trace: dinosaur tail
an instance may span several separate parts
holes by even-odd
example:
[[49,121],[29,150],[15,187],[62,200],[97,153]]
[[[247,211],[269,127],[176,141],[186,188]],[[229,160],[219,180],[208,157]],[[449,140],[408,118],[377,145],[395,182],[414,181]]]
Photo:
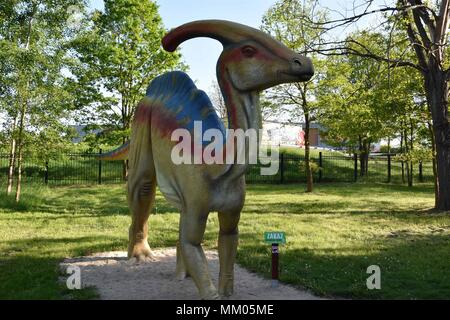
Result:
[[128,158],[129,151],[130,145],[130,141],[127,141],[127,142],[118,148],[111,151],[100,155],[97,157],[101,160],[114,161],[124,160]]

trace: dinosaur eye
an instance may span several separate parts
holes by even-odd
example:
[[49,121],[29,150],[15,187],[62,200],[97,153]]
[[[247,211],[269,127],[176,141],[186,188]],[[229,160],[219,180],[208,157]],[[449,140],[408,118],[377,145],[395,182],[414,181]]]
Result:
[[256,54],[257,50],[254,47],[250,46],[244,46],[241,50],[244,56],[248,57],[252,57]]

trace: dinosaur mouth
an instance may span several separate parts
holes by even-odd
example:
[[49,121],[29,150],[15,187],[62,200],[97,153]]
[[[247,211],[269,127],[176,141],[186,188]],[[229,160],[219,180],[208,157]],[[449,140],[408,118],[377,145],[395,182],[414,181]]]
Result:
[[303,82],[308,81],[313,77],[314,73],[306,72],[301,72],[283,71],[279,71],[279,74],[282,75],[282,78],[286,79],[291,82]]

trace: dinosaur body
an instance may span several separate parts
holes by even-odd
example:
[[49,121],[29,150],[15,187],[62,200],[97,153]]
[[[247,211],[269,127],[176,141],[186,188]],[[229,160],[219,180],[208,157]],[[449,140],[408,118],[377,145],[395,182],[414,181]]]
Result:
[[[171,141],[172,133],[178,129],[187,129],[194,138],[194,134],[200,137],[209,129],[216,129],[226,137],[226,131],[207,95],[202,91],[198,89],[188,75],[182,72],[176,71],[167,73],[156,78],[149,87],[146,95],[137,108],[135,117],[130,159],[140,159],[141,155],[142,145],[151,145],[151,154],[158,154],[158,157],[153,157],[154,173],[160,190],[169,202],[181,211],[183,207],[183,190],[192,189],[193,185],[205,184],[208,180],[214,181],[212,188],[220,184],[220,176],[225,172],[226,168],[217,166],[210,166],[206,168],[201,165],[179,165],[174,171],[171,157],[171,151],[179,141]],[[200,153],[200,158],[202,158],[204,148],[207,142],[193,140],[191,152],[193,157],[196,150]],[[218,192],[209,192],[202,195],[203,199],[207,194],[215,195],[208,202],[216,202],[222,198]],[[194,121],[201,122],[202,131],[194,133]],[[139,161],[130,164],[130,171],[139,166]],[[147,130],[151,130],[149,135],[154,138],[148,140]],[[213,203],[209,206],[217,207]],[[217,201],[211,201],[214,197]]]
[[[125,146],[103,157],[107,159],[122,158],[129,152],[128,200],[132,216],[129,237],[128,257],[144,258],[152,254],[147,241],[147,221],[157,185],[168,201],[180,210],[179,243],[177,253],[177,275],[181,280],[188,274],[192,277],[203,299],[212,299],[232,295],[234,267],[238,241],[238,224],[245,197],[245,181],[244,174],[248,166],[247,157],[244,163],[207,164],[203,158],[203,151],[207,144],[201,140],[193,141],[190,150],[202,160],[198,163],[176,165],[172,158],[172,152],[178,142],[170,139],[176,129],[185,129],[192,133],[196,130],[194,121],[201,121],[202,133],[209,129],[215,129],[226,135],[223,125],[205,93],[197,89],[191,79],[183,72],[171,72],[156,78],[149,86],[146,96],[136,109],[129,146]],[[163,48],[173,52],[182,42],[195,37],[208,37],[216,39],[225,46],[217,64],[217,76],[227,109],[230,129],[255,130],[261,129],[261,114],[259,106],[259,92],[277,84],[309,80],[313,74],[313,67],[310,60],[297,54],[261,31],[242,25],[226,21],[208,20],[189,23],[171,31],[163,38]],[[209,212],[218,212],[220,228],[218,243],[220,264],[219,291],[214,285],[209,274],[206,259],[201,246]],[[222,144],[223,157],[228,154],[236,158],[238,151],[234,148],[233,139],[227,137]],[[247,140],[244,151],[248,153],[249,145]]]

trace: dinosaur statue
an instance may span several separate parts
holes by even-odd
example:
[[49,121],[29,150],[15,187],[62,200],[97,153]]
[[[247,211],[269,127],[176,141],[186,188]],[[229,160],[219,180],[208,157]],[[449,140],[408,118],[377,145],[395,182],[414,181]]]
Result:
[[[195,283],[202,299],[216,299],[222,296],[230,296],[233,292],[234,266],[238,242],[238,225],[245,198],[245,172],[249,164],[189,164],[175,165],[171,159],[171,152],[177,141],[171,141],[171,134],[175,129],[184,128],[192,131],[194,121],[202,121],[204,131],[214,127],[225,134],[224,127],[206,94],[196,88],[192,80],[184,72],[169,72],[154,79],[148,88],[146,96],[139,104],[136,110],[129,143],[103,156],[107,160],[129,159],[128,200],[133,219],[129,231],[129,241],[128,256],[140,259],[152,256],[147,239],[147,222],[157,186],[168,201],[180,210],[179,240],[177,248],[177,262],[176,273],[179,280],[190,275]],[[259,91],[284,83],[307,81],[314,75],[314,69],[311,60],[296,53],[268,35],[256,29],[232,22],[219,20],[204,20],[188,23],[170,31],[162,40],[163,48],[172,53],[182,42],[197,37],[209,37],[222,42],[223,50],[217,64],[217,77],[227,109],[229,129],[262,129],[259,101]],[[211,280],[201,243],[204,235],[208,214],[217,210],[220,227],[218,246],[220,265],[219,285],[218,291]]]

